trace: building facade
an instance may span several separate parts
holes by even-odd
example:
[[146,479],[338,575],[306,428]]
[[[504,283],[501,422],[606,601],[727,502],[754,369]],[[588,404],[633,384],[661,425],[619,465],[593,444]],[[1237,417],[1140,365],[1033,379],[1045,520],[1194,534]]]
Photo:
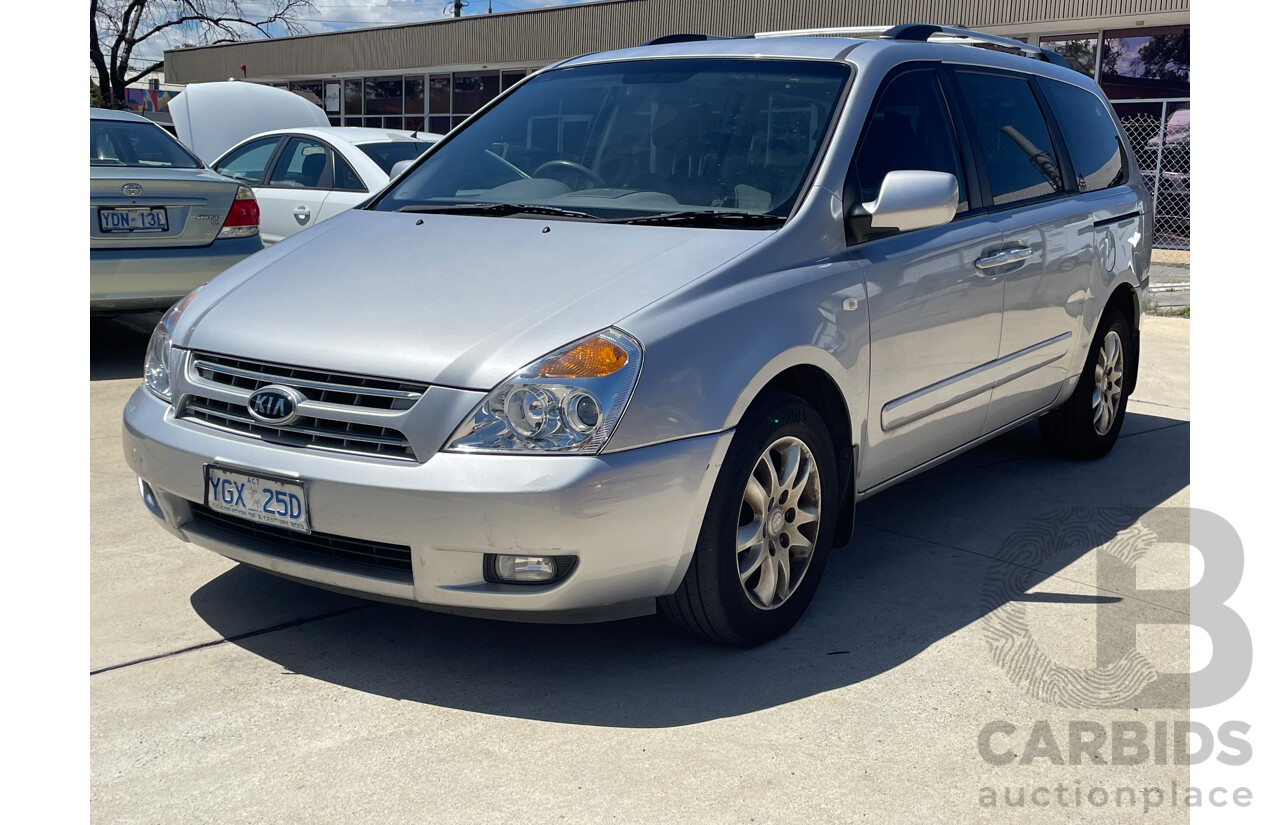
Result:
[[313,95],[333,124],[447,132],[529,72],[576,54],[635,46],[662,35],[692,32],[726,36],[800,28],[890,25],[906,22],[931,22],[977,29],[1054,49],[1080,71],[1097,79],[1125,124],[1157,207],[1158,246],[1189,251],[1190,149],[1190,0],[789,0],[702,0],[604,0],[560,7],[177,50],[165,53],[165,71],[171,84],[243,78]]

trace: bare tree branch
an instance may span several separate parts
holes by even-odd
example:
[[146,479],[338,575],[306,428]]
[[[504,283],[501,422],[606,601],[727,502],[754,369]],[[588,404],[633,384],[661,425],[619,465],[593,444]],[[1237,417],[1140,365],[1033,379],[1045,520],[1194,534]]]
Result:
[[135,49],[148,41],[168,45],[178,33],[182,42],[204,45],[270,37],[281,34],[305,34],[304,16],[315,9],[312,0],[118,0],[90,0],[90,60],[98,75],[103,98],[113,105],[123,105],[127,85],[164,66],[162,60],[149,60],[144,69],[132,66]]

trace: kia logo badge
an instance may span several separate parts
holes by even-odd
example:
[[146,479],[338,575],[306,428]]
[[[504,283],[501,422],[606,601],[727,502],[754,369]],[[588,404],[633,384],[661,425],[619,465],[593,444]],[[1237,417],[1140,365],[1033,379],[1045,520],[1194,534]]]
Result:
[[295,421],[299,416],[298,407],[306,398],[294,388],[277,385],[271,385],[258,390],[251,395],[247,405],[248,411],[255,420],[272,426],[283,427]]
[[136,183],[127,183],[123,185],[121,190],[124,195],[130,197],[137,197],[142,195],[143,191],[142,187]]

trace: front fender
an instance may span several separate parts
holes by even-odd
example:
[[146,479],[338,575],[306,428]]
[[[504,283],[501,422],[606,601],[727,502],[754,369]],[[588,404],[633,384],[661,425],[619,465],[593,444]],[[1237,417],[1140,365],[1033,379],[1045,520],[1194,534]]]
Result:
[[605,451],[611,452],[733,428],[766,384],[789,368],[808,365],[824,371],[838,387],[851,416],[850,431],[856,444],[865,430],[869,365],[865,289],[856,263],[827,259],[794,269],[748,278],[725,278],[699,282],[625,320],[621,325],[645,345],[644,365],[632,399]]

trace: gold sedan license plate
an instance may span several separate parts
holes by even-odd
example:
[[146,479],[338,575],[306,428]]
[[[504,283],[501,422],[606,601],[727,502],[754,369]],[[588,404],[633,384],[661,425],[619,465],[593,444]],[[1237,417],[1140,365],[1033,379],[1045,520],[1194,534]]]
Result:
[[168,229],[166,208],[161,207],[149,208],[105,208],[99,209],[100,230],[105,233],[122,232],[164,232]]
[[205,489],[206,505],[212,510],[262,524],[283,528],[304,533],[310,533],[307,498],[304,484],[298,481],[255,476],[207,465]]

